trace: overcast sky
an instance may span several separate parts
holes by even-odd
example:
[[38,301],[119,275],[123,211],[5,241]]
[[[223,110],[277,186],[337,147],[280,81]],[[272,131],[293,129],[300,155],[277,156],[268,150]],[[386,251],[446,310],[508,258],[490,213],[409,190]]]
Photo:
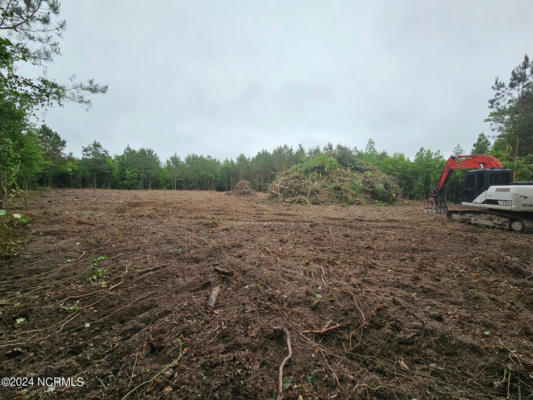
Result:
[[79,156],[83,146],[97,139],[112,154],[120,154],[126,145],[153,148],[163,161],[176,152],[181,157],[191,153],[233,158],[242,153],[251,156],[263,149],[271,150],[279,144],[321,146],[329,142],[364,148],[369,138],[373,138],[378,149],[413,156],[421,146],[440,151],[447,157],[458,143],[468,152],[480,132],[490,133],[490,127],[484,121],[488,113],[487,102],[492,95],[491,86],[496,75],[508,81],[511,70],[521,62],[525,52],[533,56],[533,1],[310,1],[227,1],[141,1],[78,0],[62,2],[62,16],[68,21],[62,42],[62,54],[49,67],[49,76],[65,81],[74,73],[80,81],[92,78],[109,85],[108,94],[94,97],[92,110],[73,104],[48,111],[45,122],[67,140],[67,150]]

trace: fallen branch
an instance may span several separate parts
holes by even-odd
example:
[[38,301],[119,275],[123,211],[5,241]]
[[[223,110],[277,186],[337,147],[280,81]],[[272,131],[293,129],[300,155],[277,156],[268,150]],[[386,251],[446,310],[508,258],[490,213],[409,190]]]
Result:
[[68,300],[73,299],[77,299],[95,294],[96,293],[102,292],[107,290],[111,290],[117,287],[123,283],[123,281],[122,281],[117,284],[112,286],[107,289],[101,289],[84,294],[78,295],[70,296],[64,299],[60,300],[53,304],[54,305],[65,303]]
[[147,381],[143,382],[135,387],[125,395],[121,398],[121,400],[125,400],[126,399],[133,393],[140,388],[152,382],[156,379],[167,370],[170,368],[172,368],[177,365],[177,364],[180,360],[182,356],[182,343],[180,339],[177,339],[177,340],[179,344],[179,354],[178,358],[173,361],[157,373],[151,378]]
[[353,332],[351,330],[349,337],[349,351],[351,352],[357,348],[361,343],[363,334],[363,330],[367,325],[368,323],[364,313],[363,312],[358,303],[355,295],[352,293],[348,291],[348,292],[352,297],[354,301],[354,303],[362,318],[362,322],[359,326],[355,331],[359,331],[359,338],[357,344],[353,345],[352,344],[352,336]]
[[360,313],[362,318],[362,323],[360,327],[363,327],[367,325],[367,321],[365,316],[362,310],[359,306],[356,298],[354,294],[352,294],[352,297],[354,301],[356,307]]
[[323,358],[325,363],[328,368],[332,373],[336,384],[340,387],[340,383],[338,379],[337,375],[333,369],[331,367],[327,361],[326,357],[324,356],[324,352],[321,350],[320,352]]
[[275,327],[274,329],[278,330],[282,330],[285,332],[287,345],[288,349],[288,354],[283,360],[279,368],[279,376],[278,395],[277,400],[282,400],[283,396],[283,371],[286,364],[290,359],[292,356],[292,350],[289,330],[286,328]]
[[[27,339],[23,342],[17,343],[13,343],[18,339],[14,339],[11,341],[0,343],[0,348],[8,346],[24,345],[25,346],[31,343],[32,344],[42,342],[55,335],[61,334],[64,327],[66,323],[72,320],[80,314],[79,312],[70,317],[70,316],[66,318],[62,321],[58,323],[45,328],[30,331],[22,332],[20,333],[30,333],[35,332],[35,334]],[[135,303],[155,293],[156,292],[151,292],[129,303],[122,307],[119,307],[109,314],[97,320],[89,322],[90,326],[91,325],[106,319],[117,312],[125,308],[129,307]],[[38,336],[38,332],[48,329],[58,325],[62,324],[59,330],[46,336],[40,336],[38,339],[34,340],[35,337]],[[73,328],[73,330],[64,333],[68,333],[79,328]]]
[[320,334],[324,334],[332,330],[342,327],[342,325],[338,324],[330,327],[325,327],[320,330],[310,330],[302,331],[302,333],[309,333]]

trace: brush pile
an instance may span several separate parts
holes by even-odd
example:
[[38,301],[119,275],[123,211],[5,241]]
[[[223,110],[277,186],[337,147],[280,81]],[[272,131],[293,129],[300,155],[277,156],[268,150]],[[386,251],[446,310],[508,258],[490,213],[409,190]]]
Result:
[[366,163],[360,170],[354,171],[340,166],[335,159],[323,155],[319,155],[294,166],[287,171],[280,173],[269,187],[270,196],[286,202],[308,204],[328,204],[337,203],[350,205],[355,204],[381,203],[392,204],[398,201],[401,194],[400,189],[394,179]]
[[251,196],[256,195],[256,193],[253,188],[251,184],[248,180],[239,180],[231,192],[232,194],[244,196]]

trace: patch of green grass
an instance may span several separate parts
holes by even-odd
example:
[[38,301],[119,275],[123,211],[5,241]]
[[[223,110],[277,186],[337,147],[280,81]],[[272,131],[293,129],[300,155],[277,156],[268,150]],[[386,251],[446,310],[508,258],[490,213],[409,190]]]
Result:
[[97,283],[103,286],[107,285],[106,284],[106,280],[110,277],[109,271],[105,268],[99,266],[100,262],[107,260],[108,256],[101,256],[92,260],[91,265],[91,276],[87,279],[91,283]]

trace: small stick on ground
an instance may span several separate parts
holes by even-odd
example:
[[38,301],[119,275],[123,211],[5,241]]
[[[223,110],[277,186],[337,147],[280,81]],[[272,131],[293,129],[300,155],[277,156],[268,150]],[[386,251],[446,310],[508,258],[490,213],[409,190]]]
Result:
[[285,332],[288,351],[288,355],[284,358],[279,368],[279,374],[278,395],[277,400],[282,400],[283,398],[283,371],[286,364],[290,359],[292,356],[292,350],[289,330],[286,328],[274,327],[274,329],[278,330],[282,330]]
[[363,286],[364,280],[366,276],[368,268],[368,264],[369,263],[365,262],[363,272],[360,281],[360,285],[361,293],[363,290]]
[[329,232],[333,242],[333,247],[336,248],[337,246],[336,247],[336,242],[334,237],[330,226],[328,226]]
[[325,279],[325,271],[322,265],[320,265],[321,271],[322,269],[322,274],[321,278],[323,283],[324,283],[325,286],[329,286],[328,285]]
[[363,327],[367,325],[367,321],[365,315],[360,307],[354,294],[351,293],[353,299],[356,307],[360,313],[362,318],[362,322],[361,327]]
[[323,358],[326,365],[331,372],[332,372],[334,380],[338,387],[340,384],[337,375],[333,369],[331,367],[327,361],[326,356],[325,358],[324,354],[322,350],[320,352]]
[[137,359],[139,352],[138,350],[136,353],[134,362],[131,374],[130,375],[129,387],[131,385],[133,378],[136,365]]
[[121,400],[126,400],[129,396],[140,388],[146,385],[151,383],[160,376],[167,370],[176,366],[182,357],[182,343],[180,339],[177,339],[179,346],[179,354],[178,358],[177,358],[165,367],[158,372],[148,380],[143,382],[135,387],[122,397]]
[[302,331],[302,333],[309,333],[320,334],[324,334],[332,330],[342,327],[342,325],[338,324],[330,327],[324,327],[323,329],[319,330],[310,330]]
[[233,275],[233,271],[227,270],[223,268],[219,267],[214,267],[214,270],[219,273],[223,275],[225,275],[229,276]]
[[96,378],[101,384],[104,388],[105,390],[106,386],[101,379],[97,376],[95,376]]

